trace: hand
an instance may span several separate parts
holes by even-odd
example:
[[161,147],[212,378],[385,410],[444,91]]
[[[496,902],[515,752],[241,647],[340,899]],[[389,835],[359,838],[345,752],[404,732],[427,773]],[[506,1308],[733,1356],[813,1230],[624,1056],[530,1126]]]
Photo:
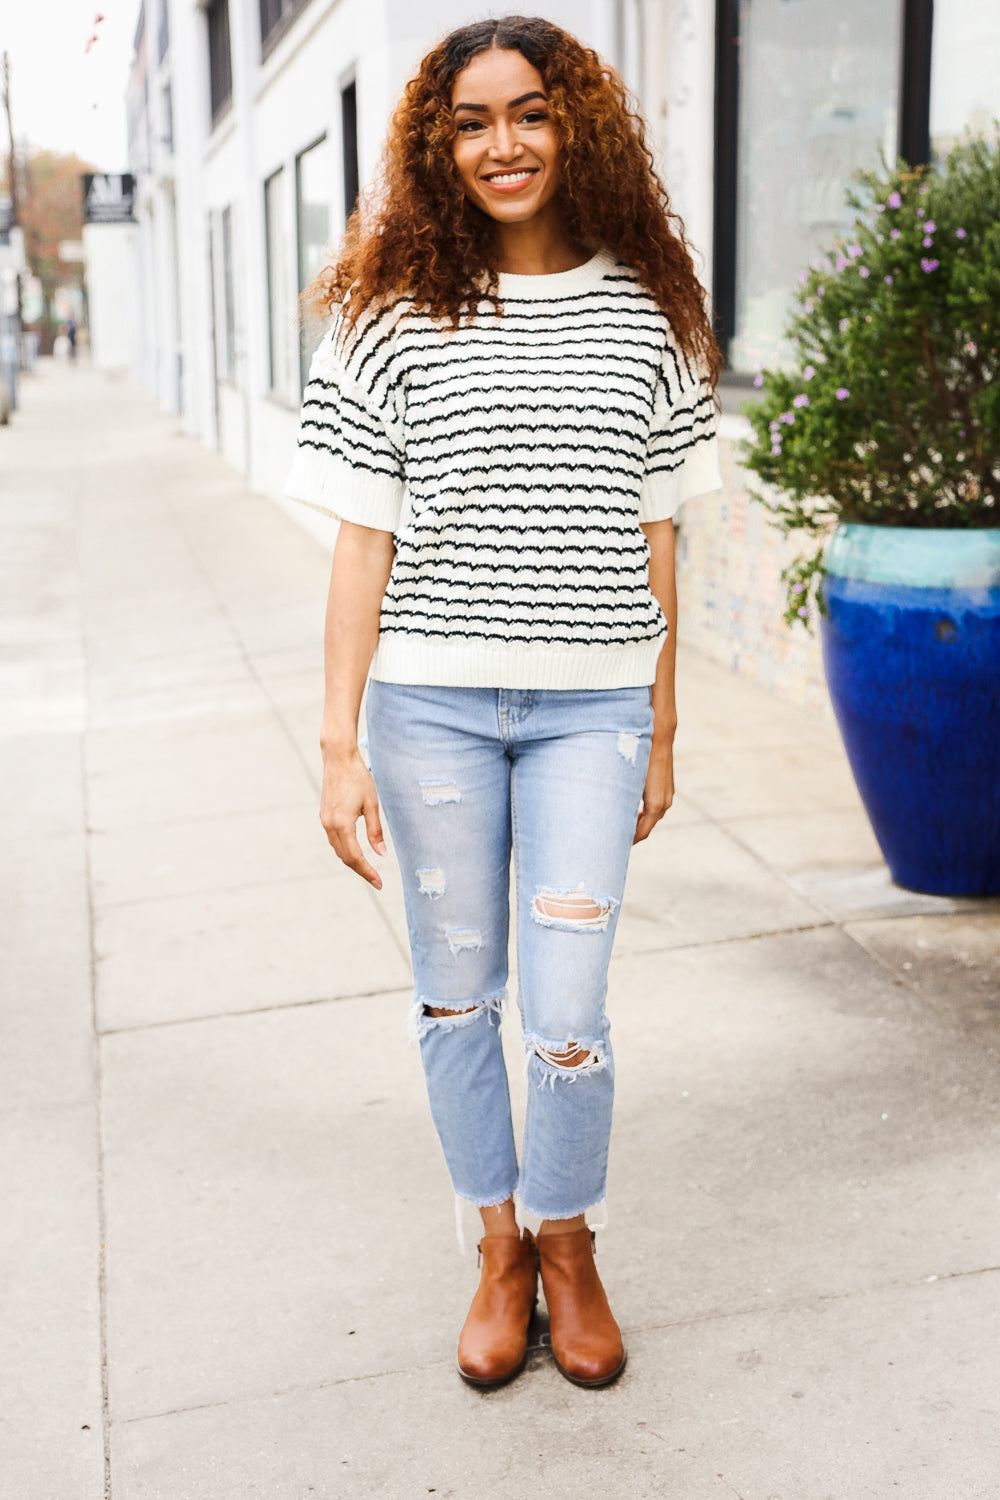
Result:
[[633,843],[644,841],[672,804],[674,793],[673,764],[673,742],[658,742],[654,739],[644,786],[642,803],[637,822]]
[[373,779],[356,748],[345,755],[325,755],[324,763],[320,818],[330,843],[340,860],[378,890],[382,889],[382,878],[363,855],[357,835],[357,821],[364,817],[368,842],[375,853],[383,857],[387,853],[380,822],[378,799]]

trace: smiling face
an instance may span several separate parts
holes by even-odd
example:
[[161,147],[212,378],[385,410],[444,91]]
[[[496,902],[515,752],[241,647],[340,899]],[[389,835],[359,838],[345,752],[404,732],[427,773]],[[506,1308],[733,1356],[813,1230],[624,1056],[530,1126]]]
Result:
[[560,185],[560,140],[548,106],[542,75],[519,51],[492,48],[477,55],[455,78],[452,96],[452,108],[456,130],[452,151],[469,200],[501,224],[522,224],[536,217],[553,199]]

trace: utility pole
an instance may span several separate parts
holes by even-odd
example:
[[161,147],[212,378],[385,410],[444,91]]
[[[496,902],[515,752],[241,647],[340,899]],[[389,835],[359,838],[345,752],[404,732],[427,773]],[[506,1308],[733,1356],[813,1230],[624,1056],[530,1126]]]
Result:
[[[5,49],[0,66],[0,77],[9,138],[8,175],[10,204],[10,221],[12,229],[19,225],[19,207],[15,142],[12,116],[9,56]],[[16,373],[21,367],[22,317],[22,291],[20,271],[15,271],[16,309],[13,317],[14,359],[11,379],[13,404],[16,405]]]
[[11,205],[11,222],[15,226],[19,221],[15,150],[10,87],[10,65],[8,52],[4,51],[0,68],[2,79],[3,101],[6,115],[9,139],[8,176]]

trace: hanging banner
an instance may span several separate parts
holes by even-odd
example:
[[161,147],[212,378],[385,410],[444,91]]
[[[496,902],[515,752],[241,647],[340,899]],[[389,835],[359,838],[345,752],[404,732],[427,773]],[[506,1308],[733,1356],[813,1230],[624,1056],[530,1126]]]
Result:
[[101,224],[134,222],[135,179],[132,173],[117,174],[83,174],[84,221],[89,224]]

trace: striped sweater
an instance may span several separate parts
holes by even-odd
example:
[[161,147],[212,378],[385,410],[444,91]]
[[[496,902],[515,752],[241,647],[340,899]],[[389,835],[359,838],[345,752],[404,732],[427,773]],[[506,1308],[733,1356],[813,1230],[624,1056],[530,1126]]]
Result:
[[667,625],[648,585],[648,548],[639,524],[669,518],[688,497],[720,488],[713,401],[680,352],[663,314],[632,271],[603,250],[578,269],[544,276],[500,275],[501,316],[485,301],[473,323],[454,331],[398,300],[367,313],[350,334],[337,322],[316,350],[304,399],[297,452],[284,493],[341,519],[395,533],[395,556],[382,607],[373,678],[411,684],[558,689],[629,687],[652,684]]

